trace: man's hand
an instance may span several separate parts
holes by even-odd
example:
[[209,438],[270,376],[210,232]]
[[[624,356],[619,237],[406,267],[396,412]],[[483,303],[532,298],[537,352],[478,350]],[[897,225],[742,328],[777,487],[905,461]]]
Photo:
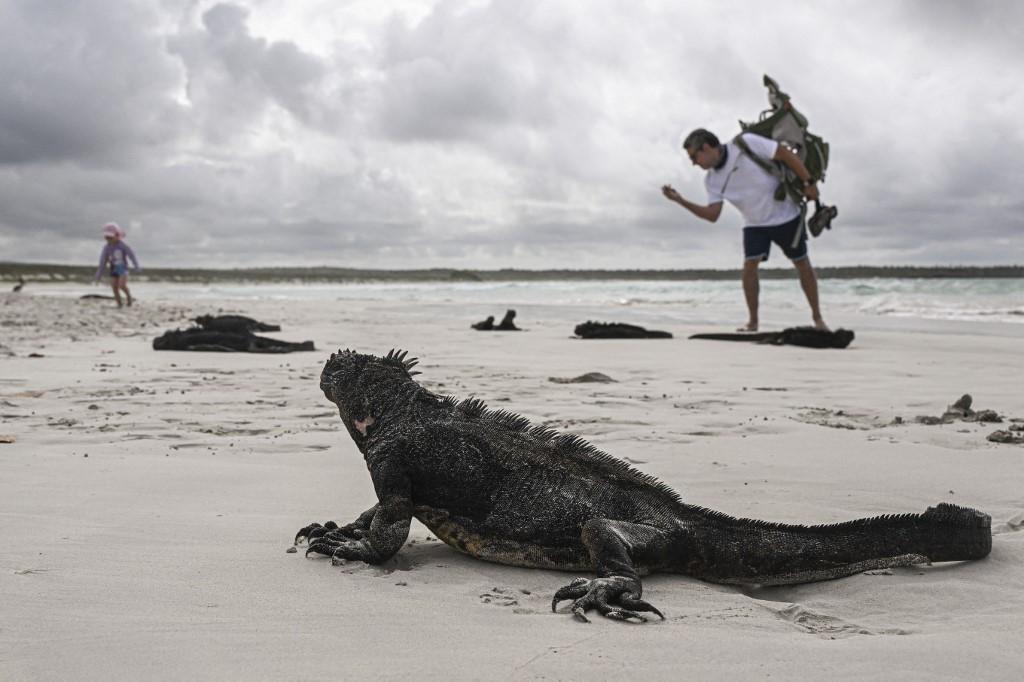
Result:
[[722,209],[722,202],[717,202],[713,204],[705,206],[696,204],[685,199],[674,189],[669,185],[662,186],[662,194],[668,199],[680,205],[698,217],[711,222],[717,221]]
[[[783,162],[796,176],[798,179],[806,177],[810,178],[810,174],[799,157],[795,154],[784,144],[779,144],[773,159]],[[819,199],[819,193],[816,184],[803,185],[803,193],[808,199],[815,200]]]
[[662,192],[665,197],[670,200],[681,204],[683,200],[681,195],[669,185],[662,186]]

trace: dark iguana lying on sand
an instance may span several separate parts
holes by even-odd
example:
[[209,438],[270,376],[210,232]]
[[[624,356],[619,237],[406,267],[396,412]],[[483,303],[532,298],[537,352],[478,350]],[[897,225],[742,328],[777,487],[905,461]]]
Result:
[[494,329],[494,316],[488,316],[485,320],[472,324],[471,328],[481,331],[489,331]]
[[322,371],[320,385],[327,398],[337,405],[341,419],[366,461],[379,503],[345,526],[314,523],[299,530],[294,541],[308,539],[310,552],[330,556],[337,562],[350,559],[379,564],[396,554],[406,541],[413,516],[444,542],[476,558],[515,566],[597,572],[595,579],[577,578],[553,594],[552,609],[562,600],[573,600],[572,612],[582,620],[591,608],[614,619],[642,619],[641,612],[661,613],[642,598],[641,575],[657,571],[681,573],[715,583],[777,585],[839,578],[867,570],[937,561],[980,559],[991,549],[990,516],[972,509],[942,503],[919,514],[891,515],[820,526],[787,525],[733,517],[683,502],[675,491],[572,435],[562,435],[508,412],[488,410],[480,400],[437,396],[416,383],[406,353],[393,351],[383,358],[344,351],[332,355]]
[[184,330],[171,330],[154,339],[152,343],[154,350],[217,352],[282,353],[301,351],[315,351],[313,341],[289,342],[255,335],[248,333],[233,333],[191,328]]
[[281,331],[281,326],[266,323],[241,315],[203,315],[195,318],[194,322],[202,329],[209,331],[245,334],[260,332],[274,332]]
[[629,339],[652,338],[674,338],[670,332],[655,330],[648,330],[640,326],[624,323],[611,322],[611,323],[588,321],[578,325],[574,329],[574,335],[584,339]]
[[791,345],[814,348],[845,348],[855,339],[854,331],[844,329],[830,330],[822,330],[811,327],[792,327],[775,332],[702,333],[691,335],[689,339],[717,340],[751,342],[773,345]]
[[518,331],[522,330],[515,325],[514,320],[517,312],[513,309],[508,309],[500,323],[496,325],[494,323],[494,316],[489,316],[484,320],[471,325],[472,328],[481,331]]

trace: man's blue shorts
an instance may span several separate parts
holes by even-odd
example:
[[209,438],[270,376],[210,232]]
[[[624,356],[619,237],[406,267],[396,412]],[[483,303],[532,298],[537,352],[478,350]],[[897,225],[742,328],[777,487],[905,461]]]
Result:
[[[800,230],[800,215],[792,220],[776,226],[754,227],[744,227],[743,232],[743,241],[745,260],[754,260],[767,261],[772,242],[778,244],[788,258],[795,262],[807,258],[808,252],[806,237],[806,230]],[[800,236],[795,248],[793,243],[799,229]]]

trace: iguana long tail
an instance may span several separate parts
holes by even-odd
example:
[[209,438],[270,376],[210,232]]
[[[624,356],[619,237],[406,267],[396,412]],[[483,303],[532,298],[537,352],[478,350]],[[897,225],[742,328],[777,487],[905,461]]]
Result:
[[737,332],[735,333],[702,333],[694,334],[688,337],[690,339],[734,341],[760,343],[765,342],[769,343],[780,336],[780,332]]
[[784,585],[840,578],[867,570],[934,562],[971,560],[985,558],[991,551],[991,520],[988,515],[973,509],[942,503],[919,514],[908,514],[861,519],[832,525],[797,526],[722,517],[709,519],[710,523],[695,534],[684,572],[711,582],[738,584]]

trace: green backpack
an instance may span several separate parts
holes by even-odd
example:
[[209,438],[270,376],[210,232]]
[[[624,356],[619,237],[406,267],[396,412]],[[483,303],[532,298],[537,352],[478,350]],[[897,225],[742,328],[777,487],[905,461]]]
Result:
[[[803,193],[803,183],[790,169],[780,162],[758,157],[741,138],[743,133],[752,133],[783,143],[800,158],[815,182],[823,182],[829,159],[829,144],[809,131],[807,119],[793,107],[789,95],[781,91],[774,80],[765,74],[763,81],[768,90],[769,109],[762,111],[757,122],[748,123],[739,121],[742,133],[734,138],[733,142],[757,164],[781,180],[774,197],[778,200],[784,200],[788,194],[801,209],[801,216],[806,215],[806,199]],[[806,222],[810,231],[815,238],[825,229],[830,229],[832,220],[838,215],[838,207],[825,205],[815,200],[815,214]]]

